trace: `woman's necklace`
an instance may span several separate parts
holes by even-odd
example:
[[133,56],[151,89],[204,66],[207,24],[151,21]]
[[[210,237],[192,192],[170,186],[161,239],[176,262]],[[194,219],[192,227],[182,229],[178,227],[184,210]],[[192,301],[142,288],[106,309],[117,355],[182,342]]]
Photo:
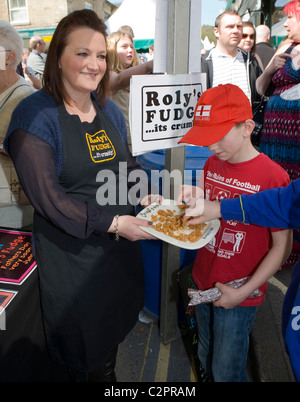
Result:
[[92,102],[86,107],[84,107],[80,108],[75,105],[72,105],[65,103],[65,107],[67,111],[70,115],[76,115],[80,118],[81,122],[87,121],[88,122],[92,122],[94,119],[96,115],[96,110],[93,103]]

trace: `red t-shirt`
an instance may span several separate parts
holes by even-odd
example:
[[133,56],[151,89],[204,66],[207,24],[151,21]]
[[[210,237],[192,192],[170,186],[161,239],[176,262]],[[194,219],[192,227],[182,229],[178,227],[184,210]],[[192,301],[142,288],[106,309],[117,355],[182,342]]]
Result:
[[[213,287],[216,282],[225,283],[231,280],[243,278],[252,274],[268,251],[271,243],[271,229],[254,225],[240,223],[236,221],[227,221],[221,220],[220,228],[216,235],[209,244],[199,250],[196,257],[193,270],[193,278],[199,289],[204,290]],[[288,185],[290,180],[286,171],[264,154],[260,154],[251,160],[240,163],[231,163],[222,161],[213,155],[207,161],[204,167],[204,186],[206,199],[215,200],[220,200],[224,198],[235,198],[244,193],[252,194],[265,189]],[[259,288],[263,295],[246,299],[240,304],[244,306],[260,305],[265,297],[267,282]]]

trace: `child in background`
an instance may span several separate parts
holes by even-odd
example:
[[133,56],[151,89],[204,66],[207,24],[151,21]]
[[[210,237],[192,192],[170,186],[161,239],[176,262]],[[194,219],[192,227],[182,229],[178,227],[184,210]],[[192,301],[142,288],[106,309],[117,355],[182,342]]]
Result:
[[[125,117],[127,129],[127,139],[129,150],[132,151],[129,121],[129,109],[130,91],[129,84],[127,88],[122,87],[122,90],[119,83],[121,76],[126,76],[128,83],[130,82],[130,76],[135,75],[147,74],[153,71],[153,61],[140,64],[132,38],[127,32],[118,32],[111,33],[107,38],[108,67],[111,72],[110,82],[111,98],[119,107],[122,111]],[[129,74],[123,74],[126,69]]]
[[[268,279],[278,270],[290,254],[292,241],[290,230],[270,229],[242,223],[222,220],[220,228],[214,239],[198,251],[193,268],[193,278],[199,290],[204,290],[217,286],[221,292],[220,300],[209,303],[202,303],[195,306],[198,330],[198,356],[203,366],[214,381],[233,381],[238,382],[247,381],[246,367],[249,339],[258,306],[264,301]],[[239,197],[242,193],[250,194],[269,188],[289,185],[289,177],[283,169],[265,155],[258,152],[251,143],[251,134],[254,127],[250,102],[241,89],[233,84],[226,84],[209,89],[202,94],[195,109],[194,124],[192,128],[179,142],[208,147],[214,154],[207,161],[204,167],[204,194],[206,199],[215,200]],[[177,201],[189,204],[195,192],[191,186],[183,186]],[[238,288],[229,287],[226,282],[241,279],[246,277],[248,281]],[[250,297],[257,288],[261,295]]]

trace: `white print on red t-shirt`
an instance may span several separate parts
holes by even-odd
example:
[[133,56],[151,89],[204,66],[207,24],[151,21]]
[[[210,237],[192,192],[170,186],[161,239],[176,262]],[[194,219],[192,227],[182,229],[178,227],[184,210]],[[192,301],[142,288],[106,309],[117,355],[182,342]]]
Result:
[[246,232],[242,231],[230,230],[232,229],[225,228],[222,234],[221,243],[220,241],[219,249],[227,252],[240,253],[241,253],[242,250],[245,242],[246,236]]
[[218,232],[216,236],[205,246],[211,252],[215,254],[217,250],[217,256],[229,259],[235,255],[241,253],[243,249],[246,239],[246,233],[245,231],[229,229],[225,227],[222,233]]
[[240,195],[235,193],[234,193],[233,197],[231,191],[226,189],[225,191],[223,187],[219,187],[217,186],[213,187],[213,185],[206,182],[205,187],[206,199],[214,201],[216,200],[220,201],[221,199],[234,198],[234,196],[238,197]]
[[219,201],[223,199],[232,198],[231,195],[231,191],[225,190],[223,188],[216,186],[213,190],[212,194],[211,195],[211,199]]
[[242,190],[243,192],[247,192],[252,193],[260,191],[260,185],[254,184],[248,181],[242,181],[235,178],[230,177],[226,178],[222,176],[219,174],[212,172],[208,170],[207,172],[206,181],[206,185],[207,187],[207,182],[212,182],[219,183],[228,187],[240,190]]

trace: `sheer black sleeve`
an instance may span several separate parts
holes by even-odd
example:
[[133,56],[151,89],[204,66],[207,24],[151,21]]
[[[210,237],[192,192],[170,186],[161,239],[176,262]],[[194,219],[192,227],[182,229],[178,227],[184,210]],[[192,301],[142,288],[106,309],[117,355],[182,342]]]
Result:
[[82,202],[68,195],[63,187],[59,183],[58,176],[56,170],[54,154],[53,148],[44,141],[33,135],[23,130],[17,130],[10,136],[9,143],[10,155],[13,161],[22,186],[28,198],[37,212],[50,221],[65,232],[78,238],[86,238],[93,232],[100,234],[107,231],[113,220],[113,215],[103,211],[99,205],[95,202]]

